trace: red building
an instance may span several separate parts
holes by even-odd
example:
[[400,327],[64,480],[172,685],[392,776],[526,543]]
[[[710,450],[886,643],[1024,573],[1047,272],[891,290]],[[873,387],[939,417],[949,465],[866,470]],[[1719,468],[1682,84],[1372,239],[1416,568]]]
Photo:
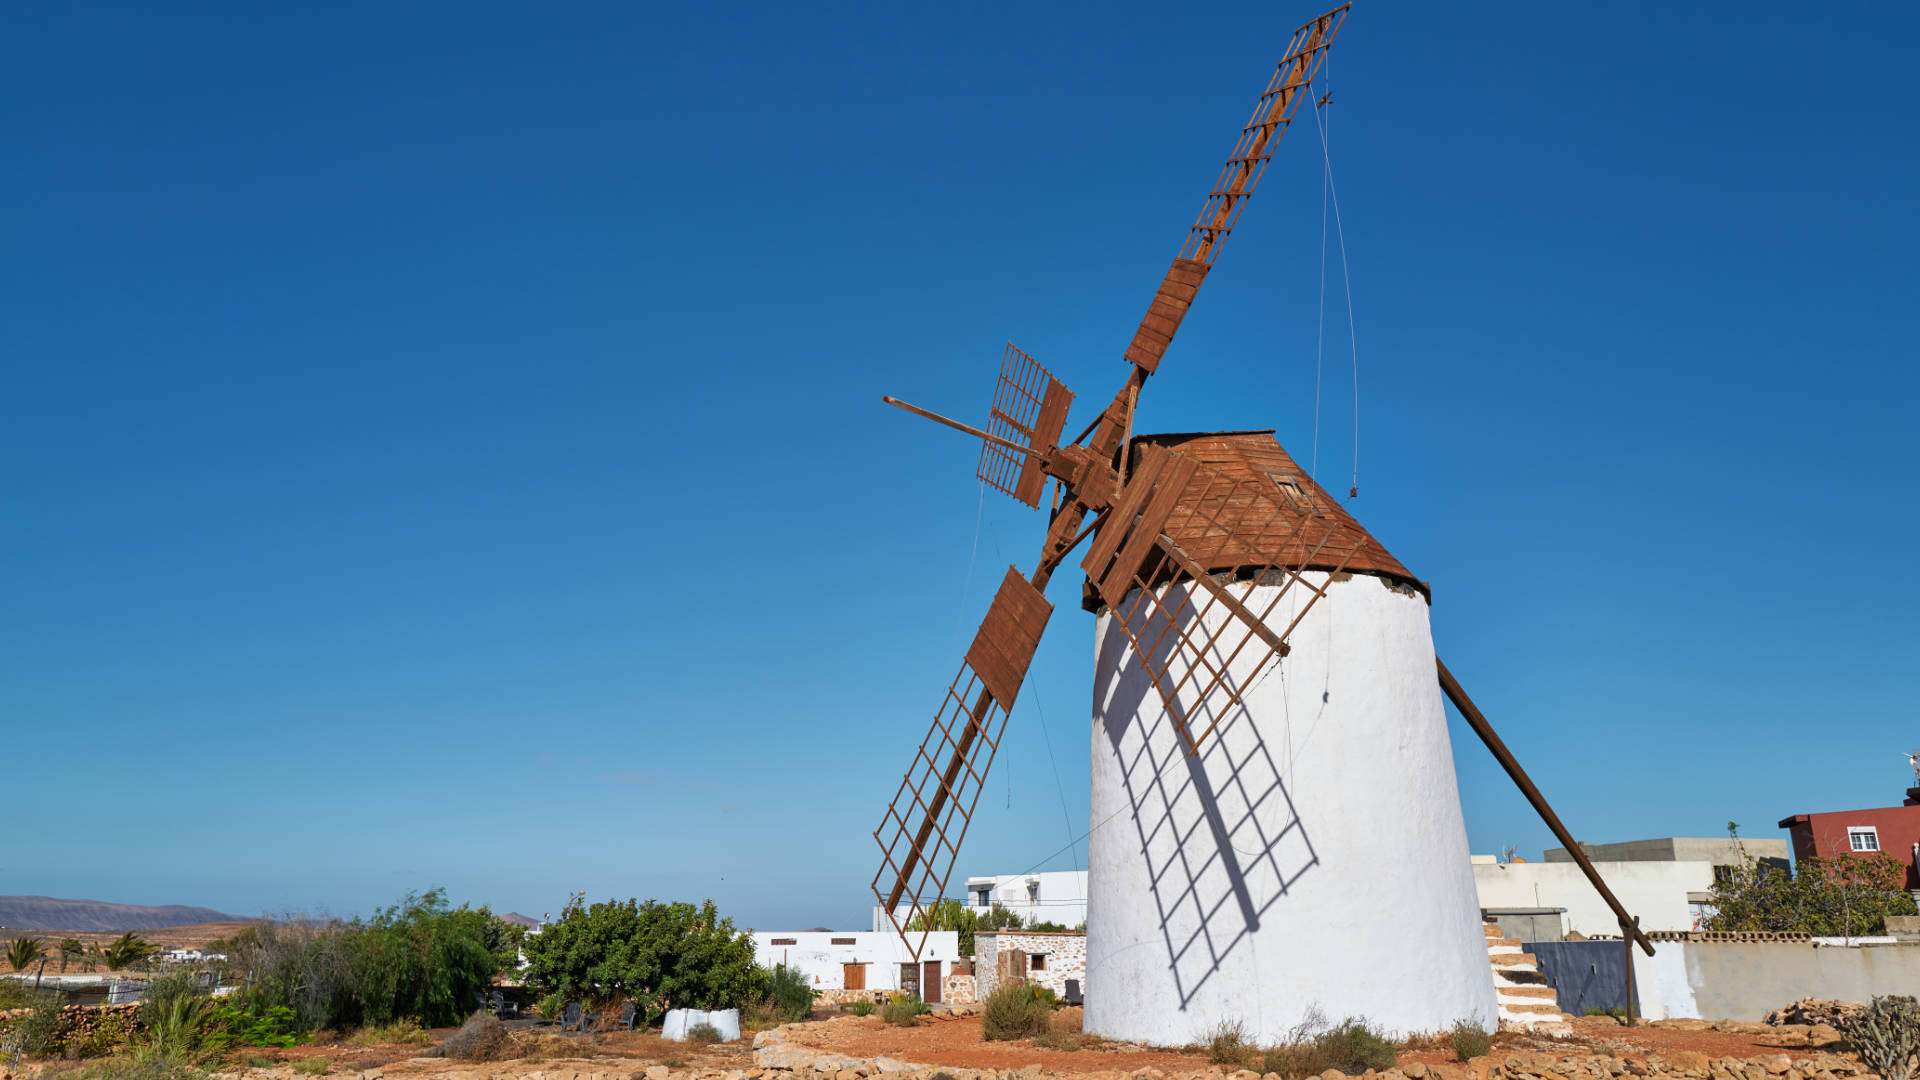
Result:
[[1869,855],[1885,852],[1907,865],[1906,889],[1920,888],[1920,787],[1907,788],[1907,796],[1901,806],[1846,811],[1799,814],[1779,821],[1779,827],[1789,830],[1791,844],[1796,862],[1810,857],[1831,858],[1847,855]]

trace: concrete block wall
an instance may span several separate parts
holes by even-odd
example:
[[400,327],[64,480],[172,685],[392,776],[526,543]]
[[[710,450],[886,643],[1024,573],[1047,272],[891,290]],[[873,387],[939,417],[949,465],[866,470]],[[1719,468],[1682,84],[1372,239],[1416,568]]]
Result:
[[1656,941],[1654,957],[1635,956],[1636,984],[1643,1014],[1650,1019],[1696,1018],[1759,1021],[1770,1011],[1806,997],[1864,1002],[1879,994],[1912,994],[1920,984],[1920,944],[1827,945],[1814,942],[1692,940]]
[[[974,981],[977,998],[982,1001],[995,990],[1000,980],[1001,955],[1010,953],[1019,956],[1016,965],[1023,981],[1045,987],[1064,998],[1067,979],[1079,980],[1083,994],[1086,990],[1086,936],[1077,933],[997,931],[993,932],[976,932]],[[1035,954],[1044,954],[1045,964],[1042,970],[1032,970],[1031,957]]]

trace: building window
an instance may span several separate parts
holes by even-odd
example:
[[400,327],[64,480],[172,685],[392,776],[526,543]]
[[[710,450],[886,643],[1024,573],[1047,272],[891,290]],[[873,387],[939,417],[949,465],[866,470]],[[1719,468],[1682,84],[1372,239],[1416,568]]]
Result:
[[1847,827],[1850,849],[1855,852],[1876,852],[1880,850],[1876,827]]
[[835,937],[830,939],[830,945],[857,945],[857,939],[850,937]]
[[1027,897],[1030,902],[1038,902],[1039,882],[1036,880],[1030,880],[1027,884]]
[[791,938],[772,938],[770,944],[773,946],[790,946],[797,945],[797,939]]
[[1030,955],[1030,971],[1042,971],[1046,970],[1046,957],[1044,953],[1035,953]]
[[976,890],[975,894],[976,898],[975,902],[976,906],[985,907],[990,905],[990,888],[983,887]]

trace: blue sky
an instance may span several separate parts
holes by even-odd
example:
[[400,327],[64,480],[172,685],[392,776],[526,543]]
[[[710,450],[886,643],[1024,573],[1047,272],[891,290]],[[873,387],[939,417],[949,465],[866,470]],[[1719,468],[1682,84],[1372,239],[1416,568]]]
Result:
[[[539,915],[569,894],[716,899],[745,925],[861,925],[875,823],[1006,564],[1032,564],[1042,520],[973,480],[974,445],[880,404],[883,391],[967,418],[984,414],[1004,340],[1020,342],[1094,407],[1124,378],[1119,355],[1292,28],[1318,10],[974,6],[342,5],[322,9],[67,4],[0,15],[0,387],[0,698],[10,802],[0,892],[357,913],[421,886]],[[1596,841],[1773,828],[1783,815],[1897,801],[1912,745],[1915,629],[1903,570],[1915,543],[1916,115],[1904,49],[1920,30],[1915,8],[1866,6],[1818,20],[1806,5],[1481,8],[1368,2],[1354,10],[1329,64],[1331,148],[1351,264],[1359,364],[1359,518],[1433,589],[1436,643],[1578,834]],[[1143,431],[1270,427],[1300,457],[1313,453],[1323,160],[1312,125],[1295,126],[1142,403]],[[1062,574],[1053,621],[958,872],[1071,868],[1085,843],[1091,624]],[[1473,850],[1546,847],[1552,840],[1457,720],[1454,743]],[[1335,286],[1320,404],[1319,474],[1343,490],[1354,459],[1352,368]]]

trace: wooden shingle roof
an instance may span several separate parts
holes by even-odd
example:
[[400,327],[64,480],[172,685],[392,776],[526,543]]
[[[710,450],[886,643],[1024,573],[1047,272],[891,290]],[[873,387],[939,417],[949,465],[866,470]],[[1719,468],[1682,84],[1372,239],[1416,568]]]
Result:
[[1343,565],[1347,572],[1371,574],[1407,583],[1426,595],[1429,588],[1385,549],[1281,447],[1270,428],[1266,430],[1136,435],[1131,445],[1132,462],[1138,462],[1144,445],[1157,445],[1194,460],[1229,481],[1256,483],[1261,491],[1288,492],[1287,498],[1276,500],[1284,513],[1296,516],[1300,528],[1287,530],[1264,529],[1256,542],[1260,550],[1247,551],[1242,543],[1221,543],[1222,537],[1205,535],[1197,517],[1176,510],[1168,524],[1168,536],[1201,558],[1209,571],[1228,572],[1264,564],[1330,570]]

